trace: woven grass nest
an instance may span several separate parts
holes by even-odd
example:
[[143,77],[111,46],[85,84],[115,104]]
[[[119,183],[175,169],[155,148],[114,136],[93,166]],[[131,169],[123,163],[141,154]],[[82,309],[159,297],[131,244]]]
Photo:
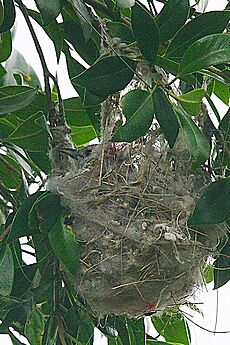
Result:
[[201,169],[192,171],[189,154],[182,144],[177,144],[172,151],[162,145],[160,136],[150,134],[146,139],[130,144],[102,144],[93,146],[92,151],[79,166],[62,175],[51,176],[50,189],[59,193],[64,206],[71,210],[73,218],[72,225],[76,232],[77,238],[81,245],[81,266],[77,281],[79,290],[94,311],[99,315],[110,313],[121,314],[125,313],[133,316],[142,315],[151,311],[161,313],[166,307],[183,303],[202,282],[202,271],[209,256],[215,252],[221,235],[225,231],[220,224],[218,230],[209,228],[209,236],[205,235],[205,229],[189,229],[187,223],[188,218],[202,189],[210,180],[206,171]]

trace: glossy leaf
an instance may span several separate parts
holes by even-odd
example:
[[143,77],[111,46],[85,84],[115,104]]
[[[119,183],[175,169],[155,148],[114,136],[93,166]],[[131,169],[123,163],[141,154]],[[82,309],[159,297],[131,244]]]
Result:
[[124,89],[131,80],[134,74],[136,65],[137,64],[125,57],[109,56],[110,57],[105,57],[99,60],[93,65],[88,69],[76,77],[72,78],[72,83],[85,88],[88,91],[97,96],[99,96],[105,99],[110,95],[123,89]]
[[91,125],[89,126],[80,127],[72,125],[71,127],[70,125],[71,131],[71,137],[76,146],[82,146],[88,144],[89,142],[97,137],[97,135],[94,128]]
[[11,249],[7,244],[4,249],[1,250],[0,255],[0,282],[1,280],[0,289],[0,295],[3,296],[9,296],[11,292],[13,284],[14,274],[14,262],[12,253]]
[[170,148],[172,148],[175,142],[178,135],[179,129],[178,121],[172,106],[169,101],[165,94],[161,88],[157,88],[155,92],[153,94],[153,99],[156,117],[159,124],[165,137],[169,144]]
[[188,331],[188,326],[185,320],[182,315],[178,312],[177,313],[173,312],[167,312],[169,313],[163,315],[159,317],[153,317],[152,320],[154,326],[159,333],[160,335],[164,336],[165,339],[167,343],[190,345],[190,341],[191,341],[189,332]]
[[64,265],[71,274],[76,275],[77,270],[79,263],[79,244],[77,243],[75,234],[71,228],[65,226],[62,222],[62,220],[58,220],[48,235],[49,240],[51,247],[55,254],[58,258]]
[[144,136],[147,132],[152,123],[154,115],[154,111],[152,99],[152,95],[148,92],[140,89],[135,90],[131,91],[121,98],[121,106],[124,114],[126,118],[126,123],[122,126],[117,129],[113,137],[113,141],[122,141],[131,142],[142,136]]
[[200,39],[194,43],[188,49],[183,56],[180,64],[179,73],[180,76],[196,72],[200,70],[208,67],[214,65],[220,64],[225,62],[229,62],[230,58],[230,36],[227,34],[214,34]]
[[221,250],[219,257],[215,260],[214,265],[214,289],[217,289],[222,286],[226,284],[230,279],[230,268],[229,270],[230,264],[230,246],[229,239],[228,237],[228,241]]
[[132,14],[131,18],[132,28],[134,35],[135,39],[136,39],[141,52],[146,59],[153,65],[159,46],[159,30],[154,18],[146,8],[138,3],[136,3],[132,10]]
[[46,25],[50,24],[53,20],[54,21],[61,11],[61,1],[59,0],[48,0],[50,1],[44,0],[35,0],[36,5],[38,8],[41,14],[43,20],[43,24]]
[[[24,91],[11,95],[0,98],[0,115],[4,115],[11,112],[14,112],[26,106],[32,102],[38,92],[37,88],[33,88],[27,87]],[[4,88],[6,87],[1,87],[0,89],[0,93],[4,93]]]
[[197,201],[195,209],[189,221],[189,225],[211,224],[215,224],[223,222],[230,218],[230,179],[222,179],[212,183],[207,187],[206,187],[201,196],[199,200]]
[[5,61],[10,57],[12,50],[12,42],[11,33],[10,31],[6,31],[8,32],[0,33],[0,62],[4,62]]
[[44,330],[44,326],[45,322],[44,321],[44,317],[40,311],[36,306],[32,311],[30,315],[28,316],[25,327],[25,335],[29,342],[34,345],[42,345],[42,338]]
[[198,167],[202,164],[208,159],[210,151],[210,145],[208,141],[200,130],[190,117],[180,109],[177,109],[176,113],[177,113],[178,118],[182,132],[185,138],[187,144],[190,150],[190,152],[193,158],[193,167],[194,169]]
[[194,116],[199,115],[199,114],[201,111],[201,101],[202,99],[205,95],[205,90],[203,89],[196,89],[182,95],[177,98],[178,101],[186,112],[190,115]]
[[64,106],[66,119],[69,126],[75,126],[79,127],[90,126],[91,122],[88,114],[84,106],[83,105],[80,97],[73,97],[75,98],[71,98],[64,100]]
[[15,17],[16,15],[14,1],[12,0],[3,0],[4,12],[3,10],[4,16],[3,20],[0,26],[0,33],[2,33],[10,30],[12,27],[15,21]]
[[29,236],[38,232],[38,229],[34,227],[30,227],[29,224],[28,216],[31,209],[36,199],[42,195],[42,192],[38,192],[26,198],[24,202],[18,209],[13,219],[13,220],[10,232],[7,239],[7,242],[10,243],[24,236]]
[[183,25],[186,21],[188,17],[189,11],[189,0],[168,0],[161,11],[159,15],[157,16],[156,21],[160,31],[160,36],[161,42],[165,42],[166,41],[175,35],[175,34]]
[[173,38],[166,52],[167,56],[175,58],[176,57],[182,57],[187,49],[196,41],[203,37],[214,34],[222,32],[228,23],[230,19],[230,11],[215,11],[211,12],[207,12],[198,16],[183,26]]
[[37,112],[39,113],[34,114],[29,117],[18,126],[10,135],[5,141],[9,141],[13,143],[22,148],[31,152],[47,152],[48,148],[48,139],[49,135],[45,128],[46,124],[44,116],[41,112]]
[[108,22],[107,27],[109,31],[109,33],[112,37],[116,37],[120,38],[122,42],[126,42],[130,43],[135,41],[132,30],[131,29],[128,25],[124,24],[125,23],[110,21],[112,22]]

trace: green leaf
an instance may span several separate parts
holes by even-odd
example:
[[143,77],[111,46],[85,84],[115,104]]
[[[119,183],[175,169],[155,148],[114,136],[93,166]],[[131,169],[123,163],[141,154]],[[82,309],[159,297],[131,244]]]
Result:
[[186,112],[190,115],[195,116],[200,114],[201,110],[201,101],[202,99],[205,95],[205,90],[200,88],[201,89],[196,89],[189,92],[178,97],[177,99],[178,101]]
[[181,314],[177,312],[176,313],[172,311],[159,317],[153,317],[152,320],[154,326],[159,333],[161,335],[164,337],[167,343],[190,345],[190,335],[188,331],[188,326],[186,322]]
[[35,202],[32,207],[29,213],[28,220],[29,218],[29,225],[33,226],[33,222],[35,222],[41,232],[47,233],[51,230],[58,220],[58,219],[62,217],[63,208],[60,201],[60,197],[58,195],[47,192],[47,193],[42,194]]
[[165,137],[169,144],[170,148],[172,148],[175,142],[178,135],[179,129],[177,118],[171,105],[168,99],[162,89],[158,87],[154,93],[153,95],[153,99],[156,117],[159,124]]
[[50,24],[53,20],[54,21],[61,11],[61,1],[59,0],[48,0],[50,1],[44,0],[35,0],[36,5],[38,8],[41,14],[43,20],[43,24],[46,25]]
[[126,320],[128,332],[129,334],[130,344],[133,345],[145,345],[146,343],[146,336],[144,323],[144,319],[142,318],[138,320],[132,319],[127,318]]
[[55,254],[58,258],[65,266],[71,274],[72,273],[75,277],[79,264],[79,244],[77,243],[75,234],[71,228],[64,226],[62,221],[60,218],[49,233],[48,236],[51,247]]
[[229,106],[230,96],[230,87],[218,81],[215,81],[214,90],[214,94],[224,103],[228,106]]
[[11,33],[10,31],[6,31],[8,32],[0,33],[0,62],[4,62],[5,61],[10,57],[12,50],[12,42]]
[[194,42],[203,37],[214,34],[222,32],[228,23],[230,19],[230,11],[215,11],[211,12],[207,12],[198,16],[183,26],[173,38],[167,50],[166,55],[172,58],[179,58],[183,56],[186,51]]
[[49,134],[45,129],[46,124],[44,116],[41,112],[37,112],[39,113],[34,114],[29,117],[18,126],[10,135],[5,141],[11,142],[22,148],[31,152],[46,152],[48,149],[48,138]]
[[12,189],[11,188],[15,189],[19,188],[22,182],[21,169],[17,162],[16,163],[15,159],[8,155],[0,155],[0,172],[1,170],[0,180],[6,188]]
[[74,85],[75,84],[85,88],[88,91],[97,96],[103,97],[101,98],[106,99],[110,95],[124,89],[127,85],[132,79],[135,71],[136,63],[132,61],[125,57],[110,56],[108,57],[104,57],[98,61],[88,69],[79,75],[71,79]]
[[12,309],[18,306],[19,304],[18,300],[14,298],[10,297],[6,297],[0,296],[0,309],[1,311],[5,311],[5,310],[7,311]]
[[[0,100],[0,115],[4,115],[11,112],[14,112],[26,106],[32,102],[38,92],[38,88],[32,88],[28,87],[21,92],[19,92],[14,95],[6,95],[5,97],[1,97]],[[4,92],[5,88],[9,88],[7,87],[0,87],[0,93],[4,94]]]
[[79,20],[79,16],[77,16],[73,8],[70,4],[66,3],[63,8],[62,12],[64,21],[63,24],[63,35],[65,39],[71,43],[78,54],[89,64],[93,64],[99,58],[100,54],[99,47],[100,49],[100,43],[98,40],[99,37],[97,31],[95,33],[94,29],[90,38],[86,40],[87,37],[85,38],[81,23]]
[[44,317],[40,311],[36,306],[32,311],[30,315],[28,316],[25,327],[25,335],[29,342],[34,345],[42,345],[42,337],[43,335],[45,322],[44,321]]
[[136,3],[132,10],[132,14],[131,19],[132,27],[135,39],[136,39],[141,52],[146,59],[153,65],[158,50],[159,44],[159,30],[154,18],[153,17],[146,8],[138,3]]
[[122,42],[126,42],[131,43],[135,41],[131,28],[127,25],[123,23],[119,22],[114,22],[114,21],[112,22],[108,22],[107,27],[109,31],[109,33],[112,37],[116,37],[120,38]]
[[181,109],[177,108],[176,111],[180,125],[187,144],[190,150],[190,152],[193,158],[193,167],[194,169],[198,167],[202,164],[209,158],[210,148],[210,144],[203,134],[197,126],[189,116]]
[[156,21],[160,31],[160,36],[161,42],[165,42],[166,41],[175,35],[175,34],[183,25],[186,21],[188,17],[190,7],[189,4],[189,0],[168,0],[159,14],[156,19]]
[[229,239],[228,237],[228,242],[225,244],[220,253],[218,258],[215,260],[214,265],[214,289],[216,289],[226,284],[230,279],[230,268],[229,270],[230,264],[230,246]]
[[204,68],[214,65],[220,64],[225,62],[229,62],[230,58],[230,36],[227,34],[214,34],[200,39],[194,43],[187,50],[183,56],[180,64],[179,71],[179,75],[181,76],[192,73],[196,72]]
[[11,250],[11,249],[7,244],[4,249],[1,250],[0,255],[0,282],[1,280],[0,289],[0,295],[5,297],[6,296],[10,295],[12,289],[14,276],[14,265],[13,256]]
[[204,272],[203,271],[205,283],[207,283],[207,284],[213,281],[214,279],[214,269],[213,265],[209,265],[205,267]]
[[76,146],[82,146],[88,144],[89,142],[97,137],[97,135],[93,127],[94,126],[83,126],[85,127],[70,126],[71,130],[71,137]]
[[133,7],[135,4],[135,0],[116,0],[116,3],[117,7],[122,9],[129,8]]
[[14,23],[16,14],[15,9],[14,1],[12,0],[3,0],[4,12],[3,10],[4,16],[3,20],[0,26],[0,33],[2,33],[10,30],[12,27]]
[[75,98],[71,98],[64,100],[64,107],[66,119],[69,126],[73,126],[82,127],[91,125],[91,122],[88,114],[84,106],[83,105],[80,97],[73,97]]
[[215,224],[223,222],[227,220],[230,216],[230,179],[222,179],[212,183],[207,187],[206,187],[201,196],[199,200],[197,201],[195,209],[192,216],[190,217],[189,222],[190,225],[211,224]]
[[121,106],[124,114],[126,118],[126,122],[124,126],[119,127],[115,132],[113,137],[113,141],[122,141],[131,142],[142,136],[144,136],[147,132],[152,123],[154,115],[154,111],[152,99],[152,95],[148,92],[140,89],[135,90],[131,91],[122,97],[121,102]]
[[70,0],[70,1],[72,4],[76,14],[78,16],[81,27],[85,41],[88,41],[92,34],[92,28],[91,17],[87,8],[83,1],[79,0]]
[[6,79],[8,75],[12,76],[16,73],[20,75],[23,82],[23,85],[28,85],[32,87],[37,87],[41,88],[40,80],[39,79],[32,66],[26,62],[25,58],[23,56],[20,52],[15,49],[14,49],[13,53],[10,57],[10,58],[6,63],[5,67],[7,71],[7,74]]
[[7,239],[7,242],[10,243],[19,238],[25,236],[29,236],[38,232],[38,229],[34,227],[30,228],[29,223],[28,216],[31,209],[36,199],[42,195],[42,192],[38,192],[26,198],[24,202],[18,209],[13,219],[13,220],[10,232]]

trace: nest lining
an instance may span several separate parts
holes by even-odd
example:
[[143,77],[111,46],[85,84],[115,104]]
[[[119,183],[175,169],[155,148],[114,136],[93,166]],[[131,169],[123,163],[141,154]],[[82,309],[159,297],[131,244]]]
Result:
[[[193,209],[201,188],[207,181],[206,172],[199,170],[191,173],[189,156],[184,153],[160,151],[156,140],[150,140],[146,143],[141,142],[121,145],[109,144],[106,148],[102,145],[96,145],[87,159],[77,168],[61,176],[51,176],[48,188],[60,194],[64,206],[70,208],[74,219],[72,225],[81,244],[81,268],[77,280],[79,289],[94,311],[101,315],[109,313],[126,314],[133,316],[142,315],[151,310],[162,312],[167,306],[183,303],[202,279],[201,273],[209,255],[215,251],[220,237],[215,228],[209,237],[205,235],[205,228],[201,232],[202,241],[198,240],[199,230],[188,229],[187,220]],[[220,225],[220,233],[224,229]]]

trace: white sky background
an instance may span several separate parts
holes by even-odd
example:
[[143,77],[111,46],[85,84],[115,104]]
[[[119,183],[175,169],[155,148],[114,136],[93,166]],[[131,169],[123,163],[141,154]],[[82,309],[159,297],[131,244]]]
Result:
[[[216,291],[212,291],[212,282],[208,287],[208,291],[200,291],[197,295],[196,302],[202,302],[198,305],[204,316],[195,314],[188,310],[188,316],[196,323],[209,330],[214,330],[217,316],[217,331],[230,331],[230,282]],[[64,56],[61,56],[59,67],[57,64],[54,47],[50,40],[43,33],[36,23],[34,25],[38,38],[43,50],[49,70],[54,75],[58,72],[59,85],[63,98],[69,98],[77,95],[68,78],[67,68],[66,70]],[[14,42],[14,46],[26,59],[28,63],[32,65],[36,73],[42,78],[42,70],[40,62],[29,32],[20,13],[18,13],[17,29]],[[197,327],[189,321],[190,328],[192,335],[192,345],[230,345],[230,333],[224,334],[215,334],[209,333]],[[215,10],[222,10],[227,4],[227,0],[209,0],[206,11]],[[215,98],[215,103],[222,116],[226,111],[226,106],[220,101]],[[0,345],[8,345],[12,344],[7,335],[2,335],[0,338]],[[98,340],[96,345],[102,345],[107,344],[105,340],[100,339],[100,335],[97,336]],[[23,0],[24,4],[29,7],[33,7],[33,1],[29,0]],[[204,0],[203,3],[208,2]],[[200,9],[202,12],[202,5]]]

